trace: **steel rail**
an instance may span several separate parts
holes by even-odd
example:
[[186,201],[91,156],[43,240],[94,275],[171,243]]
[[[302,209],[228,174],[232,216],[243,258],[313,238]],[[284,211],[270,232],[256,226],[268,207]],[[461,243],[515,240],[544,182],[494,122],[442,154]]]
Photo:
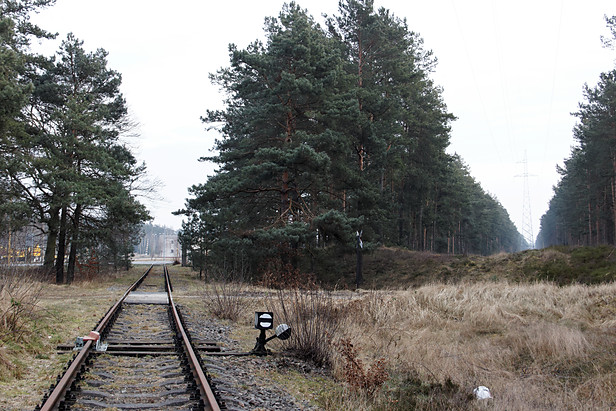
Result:
[[[93,340],[88,340],[70,365],[49,396],[39,409],[43,411],[57,410],[65,395],[75,378],[79,370],[89,355],[93,344]],[[100,322],[94,331],[101,333],[105,328],[128,294],[136,289],[152,270],[153,266],[150,266],[142,276],[132,284],[124,294],[106,314]]]
[[205,404],[205,408],[214,411],[219,411],[220,407],[214,394],[210,386],[206,376],[200,364],[190,341],[181,321],[171,293],[171,284],[169,280],[168,268],[164,265],[164,272],[166,283],[166,289],[175,324],[178,332],[181,336],[185,351],[186,352],[191,369],[201,392],[202,397],[206,398],[209,405]]

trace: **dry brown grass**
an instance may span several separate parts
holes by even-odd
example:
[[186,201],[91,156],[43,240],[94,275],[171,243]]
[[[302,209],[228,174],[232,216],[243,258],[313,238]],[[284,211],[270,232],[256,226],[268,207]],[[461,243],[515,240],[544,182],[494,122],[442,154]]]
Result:
[[[279,301],[280,293],[288,297],[288,320],[295,332],[305,326],[305,341],[323,344],[332,362],[332,374],[337,380],[312,397],[320,409],[395,410],[417,409],[443,410],[483,409],[506,410],[616,410],[616,283],[591,286],[574,285],[561,287],[547,283],[519,284],[485,281],[450,284],[435,283],[402,291],[339,291],[327,293],[312,291],[283,291],[249,287],[235,293],[243,302],[238,321],[233,325],[242,347],[249,351],[257,334],[252,325],[254,311],[275,310],[275,324],[285,321]],[[55,353],[55,345],[88,332],[112,302],[143,269],[128,276],[66,286],[46,285],[38,305],[45,311],[44,322],[38,324],[33,338],[42,337],[41,347],[19,356],[28,372],[7,382],[0,381],[0,409],[32,409],[61,367],[61,360]],[[348,340],[358,350],[353,355],[365,365],[364,374],[383,357],[389,379],[370,396],[359,394],[345,378],[345,361],[329,343]],[[203,315],[210,315],[211,306],[205,307],[204,297],[212,298],[211,285],[206,294],[194,273],[174,270],[172,276],[178,299]],[[468,398],[477,385],[487,385],[495,398],[484,403]],[[290,391],[301,391],[304,383],[314,394],[313,374],[301,374],[293,383],[299,387]],[[280,351],[282,343],[274,340],[267,344],[273,351]],[[288,372],[275,377],[288,381]]]
[[[57,285],[32,277],[25,276],[22,269],[16,279],[32,290],[38,290],[35,309],[30,315],[19,315],[22,335],[11,333],[0,338],[0,357],[3,361],[0,365],[0,410],[17,410],[32,409],[37,405],[68,359],[71,354],[56,354],[56,345],[60,343],[71,343],[77,335],[86,335],[96,324],[115,300],[123,293],[127,286],[146,269],[138,267],[128,274],[118,275],[103,275],[96,281],[79,279],[71,285]],[[31,278],[27,282],[23,278]]]
[[334,357],[333,338],[337,337],[340,326],[340,319],[343,313],[339,303],[331,292],[319,290],[303,290],[295,288],[288,290],[278,290],[275,297],[270,297],[267,306],[274,314],[275,322],[289,324],[292,328],[291,337],[282,344],[286,350],[292,352],[299,358],[311,361],[319,366],[330,366]]
[[352,303],[353,307],[344,320],[344,335],[358,345],[366,357],[383,357],[396,364],[392,369],[399,374],[417,373],[422,380],[441,383],[449,379],[469,393],[478,385],[488,385],[494,396],[489,408],[507,410],[550,409],[609,409],[616,406],[616,372],[613,367],[616,350],[614,303],[616,284],[560,287],[544,283],[522,285],[483,282],[452,285],[433,284],[407,291],[370,292]]
[[28,346],[28,325],[38,317],[37,304],[43,287],[36,277],[37,273],[10,266],[1,266],[0,271],[0,382],[16,377],[21,377],[26,371],[26,366],[13,361],[14,353],[24,351],[24,346]]
[[[246,290],[252,309],[255,305],[275,311],[276,324],[285,320],[293,327],[294,337],[285,345],[303,358],[314,358],[316,363],[331,363],[333,376],[341,383],[337,391],[319,398],[319,407],[326,409],[402,410],[409,409],[582,410],[610,409],[616,407],[616,372],[612,369],[616,356],[616,283],[593,286],[576,285],[561,287],[549,283],[515,284],[504,282],[467,282],[454,285],[437,283],[402,291],[325,292],[313,290],[279,290],[268,297],[251,294],[252,287]],[[372,364],[387,364],[388,381],[383,385],[371,383],[367,390],[356,390],[361,384],[349,381],[349,361],[335,349],[343,339],[354,346],[353,358],[366,365],[363,376]],[[486,384],[495,398],[483,403],[472,398],[472,389]]]
[[244,283],[238,282],[218,282],[212,284],[211,303],[211,312],[218,318],[232,321],[236,321],[240,318],[244,311],[244,299],[242,294],[246,286]]
[[0,268],[0,340],[6,337],[19,338],[23,332],[24,323],[32,317],[43,286],[36,279],[32,273],[9,266]]

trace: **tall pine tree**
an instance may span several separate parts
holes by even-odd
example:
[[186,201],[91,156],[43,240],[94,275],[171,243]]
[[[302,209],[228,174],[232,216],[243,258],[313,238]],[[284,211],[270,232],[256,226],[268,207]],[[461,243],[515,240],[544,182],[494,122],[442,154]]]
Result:
[[[91,239],[104,224],[109,224],[110,216],[115,216],[114,223],[135,231],[141,222],[149,218],[144,208],[135,199],[131,186],[145,173],[145,166],[138,164],[131,152],[120,140],[120,135],[128,129],[129,124],[125,101],[120,91],[121,74],[107,68],[106,52],[102,49],[89,53],[83,49],[83,42],[69,34],[57,53],[57,61],[31,75],[34,88],[24,118],[26,132],[13,139],[15,158],[20,160],[20,167],[10,170],[11,179],[19,189],[20,197],[26,200],[30,209],[34,211],[33,222],[47,232],[47,248],[44,262],[49,268],[55,262],[56,282],[73,281],[78,254],[86,245],[95,243]],[[100,235],[97,239],[113,241],[113,237]],[[66,278],[64,270],[67,253],[68,259]],[[114,211],[124,206],[122,214]]]
[[315,220],[325,211],[333,193],[328,192],[333,184],[329,171],[333,162],[327,151],[337,152],[337,145],[346,143],[326,127],[329,117],[325,114],[335,108],[338,92],[345,77],[341,57],[328,37],[305,11],[293,3],[285,6],[277,19],[271,18],[266,20],[267,43],[254,42],[245,51],[230,46],[231,66],[211,77],[228,94],[227,109],[208,113],[204,120],[209,123],[222,122],[223,139],[217,142],[218,155],[207,159],[220,164],[220,170],[204,184],[192,188],[195,198],[189,201],[189,208],[196,209],[202,208],[216,210],[214,215],[223,220],[229,234],[246,240],[243,244],[251,244],[248,250],[253,253],[256,249],[252,244],[262,244],[257,250],[275,250],[277,257],[291,256],[291,263],[300,246],[315,244],[317,240],[314,228]]

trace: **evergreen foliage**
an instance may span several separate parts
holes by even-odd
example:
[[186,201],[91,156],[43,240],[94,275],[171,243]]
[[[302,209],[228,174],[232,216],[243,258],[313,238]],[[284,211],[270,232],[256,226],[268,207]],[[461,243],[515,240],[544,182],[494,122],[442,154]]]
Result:
[[31,39],[53,38],[55,37],[29,22],[29,14],[39,8],[53,4],[54,0],[24,0],[22,1],[1,1],[0,6],[0,230],[15,230],[26,224],[29,218],[30,210],[15,194],[15,183],[10,177],[10,171],[18,165],[13,154],[15,147],[11,140],[12,136],[25,134],[25,123],[21,112],[28,102],[28,98],[33,89],[33,84],[26,75],[45,63],[45,59],[40,56],[32,54],[29,49]]
[[256,41],[243,50],[230,44],[230,64],[210,77],[227,94],[224,110],[208,111],[202,121],[220,129],[222,136],[216,143],[216,155],[202,158],[218,164],[218,171],[205,182],[192,187],[184,209],[176,212],[187,216],[180,237],[194,260],[203,261],[206,255],[210,265],[238,270],[245,274],[261,274],[273,261],[296,266],[298,256],[316,256],[323,248],[338,247],[350,251],[356,248],[359,264],[363,251],[379,244],[401,245],[411,249],[455,253],[488,253],[517,250],[521,238],[503,207],[477,184],[459,158],[446,153],[452,116],[447,110],[439,89],[429,77],[437,60],[424,48],[422,39],[386,9],[374,10],[372,0],[347,0],[340,3],[339,15],[327,19],[327,28],[320,27],[308,13],[293,2],[284,6],[278,17],[265,19],[265,42]]
[[[584,102],[579,104],[579,110],[575,114],[579,120],[573,131],[577,145],[572,148],[571,156],[564,162],[564,166],[557,169],[562,178],[554,188],[554,196],[550,201],[548,211],[541,217],[541,229],[536,243],[543,247],[554,245],[583,245],[616,244],[616,138],[616,69],[600,74],[599,83],[594,87],[584,85]],[[616,41],[615,21],[616,16],[605,19]],[[603,39],[607,48],[612,45],[612,41]]]
[[2,157],[0,184],[3,188],[0,212],[5,230],[15,230],[27,224],[37,227],[48,237],[44,265],[51,270],[55,265],[56,283],[73,281],[79,255],[90,255],[94,249],[99,258],[116,266],[126,266],[141,223],[149,218],[147,210],[136,200],[133,185],[145,174],[145,165],[139,164],[128,147],[120,140],[120,136],[130,129],[126,105],[120,90],[121,74],[107,68],[107,52],[102,49],[86,53],[81,41],[70,33],[62,43],[54,59],[32,55],[29,50],[29,38],[53,37],[28,22],[29,13],[54,1],[33,0],[2,2],[0,28],[1,49],[0,94],[2,109],[0,116],[0,150]]

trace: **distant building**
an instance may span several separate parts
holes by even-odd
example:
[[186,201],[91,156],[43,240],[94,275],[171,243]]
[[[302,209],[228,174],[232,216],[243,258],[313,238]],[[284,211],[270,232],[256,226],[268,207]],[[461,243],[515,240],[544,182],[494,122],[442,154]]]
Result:
[[46,237],[40,233],[40,231],[32,227],[25,227],[17,231],[8,232],[4,233],[0,239],[0,263],[6,264],[21,263],[42,263],[43,259],[44,249],[46,245]]
[[143,259],[162,260],[180,260],[181,256],[181,250],[178,242],[177,231],[166,227],[154,226],[149,224],[144,226],[143,231],[143,235],[140,243],[136,246],[134,251],[136,259],[145,260]]

